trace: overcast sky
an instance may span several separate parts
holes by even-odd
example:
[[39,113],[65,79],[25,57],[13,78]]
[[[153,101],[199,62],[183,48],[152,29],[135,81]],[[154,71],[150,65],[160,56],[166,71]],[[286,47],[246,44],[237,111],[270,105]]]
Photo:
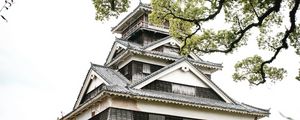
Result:
[[[115,37],[110,31],[113,26],[121,19],[112,19],[107,22],[100,22],[94,20],[95,11],[91,0],[15,0],[15,4],[7,11],[2,11],[1,14],[8,18],[8,23],[0,19],[0,120],[54,120],[61,115],[61,111],[64,115],[72,110],[74,104],[82,84],[90,66],[90,62],[103,65],[109,52]],[[223,63],[224,67],[222,71],[218,72],[213,75],[213,80],[226,92],[236,100],[263,108],[271,108],[272,115],[264,120],[283,120],[278,113],[279,111],[289,116],[299,119],[300,97],[299,98],[300,84],[294,78],[300,65],[299,62],[299,57],[293,57],[293,51],[284,51],[274,64],[288,69],[288,75],[282,82],[270,83],[256,87],[251,87],[245,82],[240,83],[233,82],[231,76],[234,62],[248,56],[255,54],[251,48],[243,48],[238,53],[226,56],[224,55],[201,57],[204,59]],[[132,2],[130,10],[137,6],[138,0]],[[4,4],[4,0],[0,0],[0,5]],[[122,18],[127,14],[123,14],[120,18]],[[214,25],[223,26],[219,23]]]

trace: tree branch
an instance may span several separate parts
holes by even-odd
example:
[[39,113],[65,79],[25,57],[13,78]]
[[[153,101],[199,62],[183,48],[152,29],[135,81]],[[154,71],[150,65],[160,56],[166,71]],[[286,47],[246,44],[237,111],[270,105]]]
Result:
[[268,17],[271,13],[276,12],[278,12],[279,11],[282,0],[278,0],[274,1],[274,6],[267,10],[265,13],[258,17],[258,21],[257,23],[253,23],[249,25],[243,29],[237,32],[236,34],[240,34],[238,38],[231,42],[229,46],[231,46],[227,49],[223,50],[216,49],[204,50],[200,50],[201,52],[206,53],[211,53],[215,52],[228,53],[232,51],[236,46],[236,44],[238,44],[244,36],[247,31],[254,27],[256,27],[261,26],[266,17]]
[[186,36],[186,38],[185,36],[183,40],[184,42],[183,46],[180,48],[182,49],[186,47],[186,43],[188,42],[186,42],[188,38],[189,38],[196,34],[201,28],[200,24],[199,23],[195,23],[197,27],[197,28],[193,33]]
[[[4,5],[0,8],[0,13],[4,10],[4,7],[6,10],[10,9],[8,8],[12,6],[11,5],[15,2],[12,0],[8,1],[6,0],[5,1]],[[0,14],[1,17],[1,18],[7,22],[7,20],[4,16]],[[8,4],[9,6],[7,6]]]
[[219,14],[222,8],[225,1],[226,0],[220,0],[217,7],[215,8],[217,9],[214,13],[209,15],[205,18],[195,19],[188,19],[183,17],[177,16],[171,11],[173,10],[167,9],[172,7],[170,7],[166,8],[174,18],[189,22],[196,23],[197,23],[210,20],[215,18],[217,14],[218,15]]
[[259,82],[254,85],[258,85],[266,82],[266,75],[264,70],[264,66],[267,64],[269,64],[273,62],[276,58],[279,53],[282,49],[288,49],[287,39],[290,34],[296,29],[295,18],[296,13],[299,6],[300,1],[298,0],[294,0],[295,2],[295,4],[293,8],[290,12],[289,14],[290,20],[291,25],[289,29],[285,31],[284,37],[281,40],[281,46],[277,47],[275,52],[273,56],[268,60],[263,62],[260,66],[260,73],[262,77],[262,81]]
[[225,3],[225,0],[220,0],[217,7],[216,6],[217,11],[212,14],[211,13],[208,17],[196,20],[197,22],[206,21],[210,20],[215,18],[217,14],[218,15],[219,14],[222,8],[224,3]]
[[[165,8],[170,12],[167,14],[171,14],[173,17],[174,18],[182,20],[188,22],[194,23],[197,27],[197,29],[191,34],[190,34],[183,38],[181,39],[184,41],[184,45],[180,48],[182,49],[186,47],[187,39],[193,36],[194,35],[201,29],[200,22],[207,21],[212,19],[216,17],[216,14],[217,16],[220,12],[225,1],[226,0],[220,0],[217,7],[216,8],[217,10],[212,14],[208,15],[208,17],[199,19],[188,19],[183,17],[177,16],[172,12],[172,10]],[[171,8],[170,6],[169,8]]]
[[258,19],[259,17],[259,16],[255,9],[253,3],[252,5],[252,0],[249,1],[249,2],[251,6],[253,11],[255,14]]

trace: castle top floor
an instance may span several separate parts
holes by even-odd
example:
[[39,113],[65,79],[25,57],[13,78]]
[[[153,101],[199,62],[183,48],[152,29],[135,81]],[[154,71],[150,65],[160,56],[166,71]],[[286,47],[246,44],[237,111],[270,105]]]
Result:
[[168,33],[169,25],[167,21],[163,26],[159,26],[159,27],[152,24],[148,21],[148,16],[151,11],[151,9],[150,5],[140,3],[134,10],[123,19],[114,27],[113,27],[111,31],[114,33],[117,33],[122,35],[122,39],[126,39],[126,40],[132,37],[132,35],[141,30],[151,31],[157,33],[168,35]]

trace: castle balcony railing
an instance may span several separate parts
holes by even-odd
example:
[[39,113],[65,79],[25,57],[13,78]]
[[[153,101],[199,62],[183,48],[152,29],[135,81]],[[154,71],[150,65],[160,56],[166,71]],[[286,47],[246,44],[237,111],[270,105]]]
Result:
[[124,39],[128,38],[130,35],[136,31],[141,28],[148,28],[152,30],[157,31],[168,32],[169,28],[169,26],[165,25],[160,26],[156,26],[148,22],[143,21],[139,21],[139,22],[133,25],[129,26],[129,28],[123,32],[122,37]]

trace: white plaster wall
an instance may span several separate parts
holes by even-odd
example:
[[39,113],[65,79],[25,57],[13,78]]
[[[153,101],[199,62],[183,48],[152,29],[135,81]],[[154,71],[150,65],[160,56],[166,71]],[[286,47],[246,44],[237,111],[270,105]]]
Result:
[[127,98],[115,97],[113,99],[112,97],[112,102],[111,107],[123,109],[133,110],[135,111],[139,110],[137,107],[137,105],[136,100]]
[[190,71],[185,72],[180,69],[178,69],[174,71],[169,73],[164,76],[161,77],[157,80],[161,80],[171,82],[187,85],[194,86],[209,88],[208,87],[204,82],[203,84],[202,80],[193,73]]
[[175,116],[180,116],[190,118],[200,119],[211,120],[254,120],[254,116],[239,114],[238,114],[227,112],[216,111],[212,110],[204,109],[190,107],[180,106],[182,105],[167,104],[154,102],[144,101],[139,101],[137,104],[137,106],[140,111],[152,113],[163,114]]
[[89,109],[83,112],[77,116],[76,120],[88,120],[91,116],[91,110]]
[[101,112],[112,106],[112,102],[111,98],[106,98],[104,99],[103,99],[100,101],[94,104],[95,105],[88,108],[88,109],[82,112],[78,115],[77,114],[76,120],[87,120],[92,117],[92,112],[95,112],[95,116],[96,115]]
[[101,102],[97,103],[94,107],[91,107],[92,111],[96,112],[95,113],[95,115],[96,115],[101,112],[105,110],[111,106],[112,105],[111,98],[105,98],[107,99],[103,99]]
[[179,105],[168,103],[155,102],[151,101],[137,100],[126,98],[116,97],[112,97],[114,98],[109,98],[102,100],[86,110],[77,115],[76,120],[87,120],[92,117],[91,114],[94,110],[96,115],[109,107],[111,107],[130,110],[138,111],[151,113],[162,114],[174,116],[178,116],[197,119],[214,120],[254,120],[255,116],[240,114],[228,112],[218,111],[215,110],[198,108]]
[[88,88],[87,92],[89,92],[96,88],[97,87],[101,84],[103,83],[103,79],[98,77],[97,78],[90,81],[91,82],[89,87]]

